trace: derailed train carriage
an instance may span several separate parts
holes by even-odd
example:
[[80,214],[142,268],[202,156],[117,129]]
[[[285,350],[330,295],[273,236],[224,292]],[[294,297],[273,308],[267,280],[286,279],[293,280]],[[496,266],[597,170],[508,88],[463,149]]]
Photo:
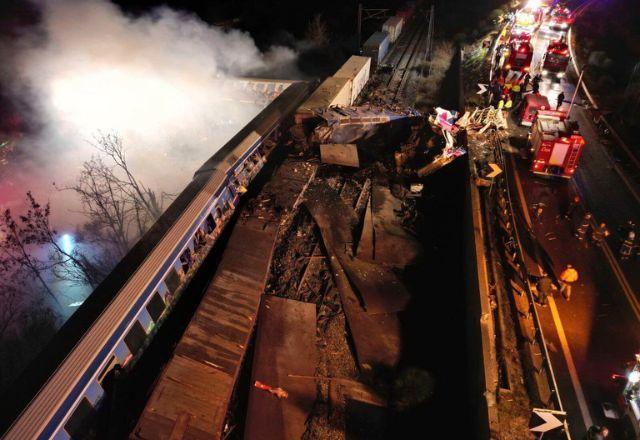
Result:
[[8,392],[12,399],[3,399],[0,430],[6,439],[46,438],[67,439],[78,437],[84,419],[98,407],[105,394],[103,382],[115,368],[125,367],[134,361],[180,291],[186,272],[193,263],[192,254],[200,248],[213,243],[233,212],[240,197],[262,168],[271,150],[262,144],[295,110],[310,93],[311,83],[298,82],[290,85],[270,104],[199,169],[190,183],[150,230],[64,325]]

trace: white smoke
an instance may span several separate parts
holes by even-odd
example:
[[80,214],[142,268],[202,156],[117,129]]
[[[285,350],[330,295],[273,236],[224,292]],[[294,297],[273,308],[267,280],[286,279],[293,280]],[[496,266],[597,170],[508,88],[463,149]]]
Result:
[[290,72],[296,55],[288,48],[275,48],[263,55],[248,34],[236,30],[226,31],[207,25],[196,17],[163,7],[141,17],[126,17],[118,7],[104,0],[50,0],[42,3],[42,20],[39,31],[20,42],[20,50],[13,59],[10,85],[16,93],[28,93],[41,125],[36,135],[24,138],[19,143],[21,162],[5,165],[0,182],[0,190],[5,189],[1,203],[10,206],[22,200],[26,191],[32,189],[39,200],[50,199],[55,223],[65,226],[82,220],[77,214],[78,202],[73,194],[56,191],[51,184],[72,185],[82,163],[97,152],[88,143],[98,131],[118,133],[123,139],[129,160],[137,177],[157,192],[178,193],[190,179],[194,171],[262,108],[253,94],[232,89],[220,80],[265,71]]

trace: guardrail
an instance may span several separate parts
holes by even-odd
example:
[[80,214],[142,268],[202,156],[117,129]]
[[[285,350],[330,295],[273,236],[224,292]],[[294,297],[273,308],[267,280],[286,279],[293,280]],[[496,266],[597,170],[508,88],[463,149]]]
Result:
[[[493,158],[505,173],[495,179],[488,193],[494,210],[498,231],[503,243],[503,257],[508,266],[504,274],[510,285],[510,296],[517,314],[519,326],[518,330],[523,341],[521,349],[525,354],[524,359],[527,364],[529,389],[536,392],[537,403],[545,408],[565,412],[560,396],[554,371],[547,348],[544,334],[536,307],[518,230],[518,218],[515,212],[509,184],[509,168],[506,164],[502,148],[502,141],[497,132],[491,132],[488,137],[492,147]],[[571,440],[568,423],[564,420],[564,435],[567,440]]]

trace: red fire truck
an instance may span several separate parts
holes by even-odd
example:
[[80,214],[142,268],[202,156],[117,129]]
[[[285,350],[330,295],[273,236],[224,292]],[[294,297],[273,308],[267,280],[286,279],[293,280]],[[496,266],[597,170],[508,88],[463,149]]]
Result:
[[514,23],[514,27],[528,29],[531,31],[533,31],[541,24],[543,16],[543,11],[539,8],[524,7],[526,8],[521,9],[516,13]]
[[530,138],[531,149],[533,153],[531,171],[537,174],[569,178],[573,176],[578,165],[578,161],[585,144],[584,138],[580,134],[577,122],[568,120],[564,112],[549,110],[539,110]]
[[509,45],[507,53],[504,54],[502,69],[508,71],[512,70],[513,71],[525,72],[529,71],[533,55],[533,46],[528,42],[523,42],[519,43],[514,43]]
[[539,111],[546,111],[551,109],[548,99],[544,96],[538,93],[525,94],[519,113],[519,117],[520,125],[525,126],[532,126],[537,116]]
[[509,43],[510,45],[515,44],[517,45],[521,43],[530,43],[532,37],[531,33],[528,32],[524,30],[515,30],[510,33],[509,39]]
[[542,70],[541,72],[543,76],[555,76],[556,78],[560,78],[564,77],[570,60],[569,49],[567,44],[561,40],[550,42],[548,46],[542,62]]
[[544,22],[542,26],[542,31],[559,32],[566,32],[574,20],[573,15],[569,9],[565,7],[558,6],[551,11],[549,15]]

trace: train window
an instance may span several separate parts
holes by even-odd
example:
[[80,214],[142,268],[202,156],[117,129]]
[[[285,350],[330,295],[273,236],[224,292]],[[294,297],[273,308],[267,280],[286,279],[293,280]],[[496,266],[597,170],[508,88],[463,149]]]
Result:
[[142,346],[145,340],[147,335],[144,329],[138,320],[135,320],[133,325],[127,334],[124,339],[125,343],[129,349],[134,356]]
[[180,278],[177,272],[174,268],[171,268],[168,273],[164,281],[170,293],[171,292],[172,293],[176,291],[180,284]]
[[154,292],[150,300],[146,305],[146,309],[153,320],[156,324],[157,322],[166,308],[166,306],[163,300],[157,292]]
[[223,214],[221,209],[220,207],[216,207],[215,212],[215,217],[217,220],[221,219]]
[[147,334],[150,332],[153,327],[153,322],[152,318],[146,309],[142,309],[138,315],[137,318],[140,323]]
[[183,252],[180,257],[180,261],[182,265],[182,269],[185,274],[189,271],[193,264],[193,256],[190,248],[188,246]]
[[123,341],[119,341],[114,351],[114,353],[119,363],[124,364],[127,360],[130,354],[130,351],[127,346]]
[[52,439],[53,440],[69,440],[71,439],[70,435],[66,432],[64,428],[56,432]]
[[205,232],[206,234],[210,234],[216,227],[215,220],[214,220],[212,215],[208,214],[205,221],[204,226]]
[[206,234],[202,228],[198,228],[195,233],[193,241],[194,243],[194,252],[199,253],[202,248],[202,247],[206,245],[206,238],[205,234]]
[[85,394],[90,403],[95,407],[96,407],[98,403],[104,394],[104,390],[97,382],[93,381],[87,389]]
[[65,424],[64,427],[68,434],[73,438],[82,438],[86,437],[88,433],[86,428],[88,424],[94,416],[95,412],[94,408],[86,397],[83,397]]

